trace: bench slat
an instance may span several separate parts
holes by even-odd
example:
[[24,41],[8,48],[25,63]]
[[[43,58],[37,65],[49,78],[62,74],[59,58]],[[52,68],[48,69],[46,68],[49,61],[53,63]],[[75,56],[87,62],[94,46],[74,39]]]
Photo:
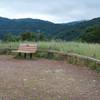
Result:
[[37,50],[37,44],[20,44],[17,50],[15,51],[12,52],[23,53],[35,53]]

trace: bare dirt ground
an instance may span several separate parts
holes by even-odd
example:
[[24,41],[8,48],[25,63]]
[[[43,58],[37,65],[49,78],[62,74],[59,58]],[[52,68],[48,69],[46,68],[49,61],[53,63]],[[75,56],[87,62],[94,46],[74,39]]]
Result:
[[14,59],[10,56],[6,56],[0,55],[0,100],[100,100],[100,75],[93,71],[88,69],[89,68],[74,66],[70,64],[67,64],[67,62],[63,61],[48,60],[46,59],[28,60]]

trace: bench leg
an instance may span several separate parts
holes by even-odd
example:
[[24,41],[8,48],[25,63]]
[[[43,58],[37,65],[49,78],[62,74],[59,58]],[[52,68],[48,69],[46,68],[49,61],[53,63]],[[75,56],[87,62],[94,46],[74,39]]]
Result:
[[24,57],[26,60],[26,53],[24,53]]
[[32,53],[30,53],[30,59],[32,59]]
[[20,58],[21,54],[21,53],[18,54]]

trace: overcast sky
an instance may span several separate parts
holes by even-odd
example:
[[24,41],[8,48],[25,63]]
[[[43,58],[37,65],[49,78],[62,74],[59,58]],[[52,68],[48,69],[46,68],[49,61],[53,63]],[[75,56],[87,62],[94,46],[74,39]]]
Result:
[[58,23],[68,22],[72,21],[81,20],[91,19],[97,17],[99,17],[100,15],[100,0],[0,0],[0,16],[4,17],[13,18],[25,18],[29,17],[30,18],[41,19],[50,21]]

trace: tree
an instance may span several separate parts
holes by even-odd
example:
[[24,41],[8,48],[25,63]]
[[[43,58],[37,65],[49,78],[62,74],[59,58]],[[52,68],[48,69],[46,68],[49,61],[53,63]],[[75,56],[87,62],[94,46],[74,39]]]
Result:
[[88,27],[86,30],[85,34],[83,34],[81,38],[82,38],[82,40],[89,42],[100,43],[100,27],[98,26],[91,26],[93,27]]
[[25,41],[25,40],[29,41],[33,41],[34,40],[35,42],[35,33],[31,32],[24,32],[26,33],[22,33],[21,36],[21,40]]
[[4,35],[3,41],[8,42],[13,42],[18,41],[18,37],[12,34],[12,33],[8,33]]
[[38,41],[45,40],[45,36],[41,33],[37,34],[39,33],[29,32],[24,32],[26,33],[22,33],[21,36],[21,40],[24,41]]

